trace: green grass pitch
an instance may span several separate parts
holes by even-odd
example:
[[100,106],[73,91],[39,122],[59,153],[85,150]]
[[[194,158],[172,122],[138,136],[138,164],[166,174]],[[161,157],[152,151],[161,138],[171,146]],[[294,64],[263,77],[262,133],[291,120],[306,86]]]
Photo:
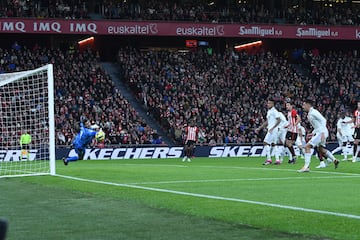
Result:
[[184,163],[179,159],[83,161],[75,162],[65,166],[57,160],[57,174],[62,176],[44,176],[0,179],[0,217],[6,217],[9,222],[8,240],[33,239],[102,239],[106,240],[119,239],[182,239],[222,239],[226,240],[239,239],[347,239],[360,239],[360,163],[342,162],[336,171],[333,166],[319,170],[314,168],[319,162],[313,158],[310,173],[297,173],[296,170],[302,167],[303,160],[299,160],[296,165],[283,164],[279,166],[261,166],[263,159],[257,158],[196,158],[190,163]]

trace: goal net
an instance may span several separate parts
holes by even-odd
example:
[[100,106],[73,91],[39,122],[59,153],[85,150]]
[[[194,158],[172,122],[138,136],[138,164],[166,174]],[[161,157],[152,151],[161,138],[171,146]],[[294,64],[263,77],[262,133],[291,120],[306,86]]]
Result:
[[53,70],[53,66],[51,64],[32,70],[20,72],[0,74],[0,178],[4,177],[55,174],[55,142],[54,109]]

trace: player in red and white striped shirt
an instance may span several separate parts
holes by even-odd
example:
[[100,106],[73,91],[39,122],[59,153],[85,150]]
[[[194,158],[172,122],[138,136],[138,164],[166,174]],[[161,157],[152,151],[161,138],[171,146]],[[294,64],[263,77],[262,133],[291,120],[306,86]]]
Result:
[[354,113],[354,120],[353,120],[355,125],[354,138],[353,156],[353,157],[352,161],[355,162],[357,161],[357,158],[360,150],[358,146],[359,145],[360,135],[360,100],[357,104],[357,109]]
[[287,130],[285,143],[290,152],[288,164],[295,164],[296,160],[296,156],[295,151],[293,145],[295,142],[297,138],[298,132],[298,124],[300,123],[301,119],[296,110],[294,109],[293,105],[289,99],[288,99],[286,103],[286,109],[288,110],[287,117],[288,121],[288,125],[286,126]]
[[193,157],[194,153],[194,149],[196,142],[197,144],[198,138],[199,128],[195,126],[195,122],[193,121],[191,121],[189,126],[187,126],[185,130],[186,134],[184,150],[184,155],[183,162],[187,161],[190,162],[191,162],[191,158]]

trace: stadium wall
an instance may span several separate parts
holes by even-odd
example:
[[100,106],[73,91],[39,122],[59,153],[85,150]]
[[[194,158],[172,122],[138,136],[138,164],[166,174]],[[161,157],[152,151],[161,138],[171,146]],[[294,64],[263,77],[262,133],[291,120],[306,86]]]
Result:
[[[87,149],[83,159],[89,160],[114,159],[153,159],[160,158],[158,159],[171,158],[179,158],[183,156],[183,146],[177,146],[170,147],[166,146],[150,146],[142,147],[134,146],[132,147],[121,147],[99,148]],[[265,156],[262,144],[257,144],[255,145],[242,145],[220,146],[197,146],[195,150],[195,157],[250,157],[248,156],[254,157]],[[58,148],[56,152],[57,154],[57,159],[61,159],[63,157],[72,156],[76,153],[73,149],[63,148]],[[331,150],[335,149],[338,145],[335,143],[330,143],[327,147]]]
[[[84,157],[85,160],[105,160],[138,159],[154,159],[179,158],[183,156],[183,146],[153,146],[116,146],[101,148],[87,148]],[[265,156],[262,144],[249,145],[243,144],[245,145],[209,146],[197,146],[195,150],[195,157],[225,158],[226,157],[254,157]],[[0,161],[19,161],[21,154],[21,150],[14,149],[10,150],[0,150]],[[74,156],[76,152],[72,149],[64,147],[56,147],[56,159],[62,159],[63,157]],[[32,160],[39,159],[38,153],[42,151],[35,149],[29,150],[30,156],[29,155],[30,161]],[[339,145],[336,143],[329,143],[327,146],[330,151],[334,149]],[[299,150],[295,147],[296,153]]]
[[[152,159],[179,158],[183,156],[183,146],[175,146],[171,147],[167,146],[124,146],[116,147],[97,148],[91,148],[87,149],[83,159],[88,160],[105,160],[128,159]],[[214,157],[218,158],[227,157],[254,157],[265,156],[262,145],[258,144],[253,145],[245,145],[213,146],[197,146],[195,152],[195,157]],[[0,150],[0,161],[18,161],[21,154],[21,150]],[[75,153],[74,149],[58,147],[56,150],[56,159],[61,159],[64,157],[73,156]],[[38,150],[32,149],[30,152],[30,160],[38,159],[37,157]],[[328,147],[331,151],[337,147],[337,143],[330,143]]]

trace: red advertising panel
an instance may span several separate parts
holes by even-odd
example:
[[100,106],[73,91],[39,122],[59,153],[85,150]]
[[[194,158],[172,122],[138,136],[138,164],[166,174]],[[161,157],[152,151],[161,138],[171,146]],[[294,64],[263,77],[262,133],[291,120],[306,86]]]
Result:
[[165,22],[153,22],[143,21],[139,22],[133,21],[116,21],[102,20],[98,21],[84,20],[64,20],[42,19],[17,19],[5,18],[0,20],[0,33],[28,33],[51,34],[80,34],[103,35],[133,35],[156,36],[173,36],[196,37],[245,37],[268,38],[305,39],[324,39],[347,40],[360,40],[360,27],[340,26],[317,26],[313,25],[309,26],[297,25],[272,25],[250,24],[223,24],[201,23]]

